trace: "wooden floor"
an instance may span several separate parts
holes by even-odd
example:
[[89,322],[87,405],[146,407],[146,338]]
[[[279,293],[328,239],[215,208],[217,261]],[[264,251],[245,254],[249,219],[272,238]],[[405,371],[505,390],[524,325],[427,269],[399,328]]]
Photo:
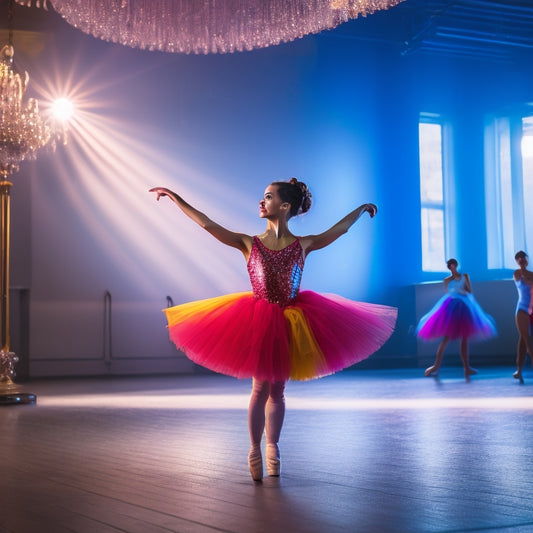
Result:
[[444,368],[439,379],[422,377],[422,370],[349,371],[314,382],[287,384],[287,416],[281,440],[282,476],[253,483],[247,468],[248,438],[246,412],[250,383],[219,376],[205,375],[138,378],[37,381],[26,384],[26,391],[37,394],[37,405],[0,406],[0,533],[30,533],[303,532],[533,532],[533,370],[527,369],[523,386],[513,380],[511,368],[485,368],[467,384],[458,368]]

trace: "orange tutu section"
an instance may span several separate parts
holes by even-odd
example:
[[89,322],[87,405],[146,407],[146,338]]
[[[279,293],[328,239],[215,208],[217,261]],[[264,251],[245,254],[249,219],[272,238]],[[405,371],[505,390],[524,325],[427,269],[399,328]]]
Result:
[[191,360],[213,371],[240,378],[255,378],[267,381],[306,380],[321,377],[339,371],[368,357],[383,345],[392,333],[396,320],[397,310],[391,307],[352,301],[335,295],[323,295],[310,291],[301,291],[292,305],[282,308],[278,304],[254,297],[252,292],[237,293],[191,302],[166,309],[170,338]]
[[311,330],[303,312],[300,308],[291,306],[284,310],[284,315],[288,322],[290,330],[290,357],[291,367],[290,378],[294,380],[306,380],[320,375],[324,375],[328,373],[326,361],[323,353]]

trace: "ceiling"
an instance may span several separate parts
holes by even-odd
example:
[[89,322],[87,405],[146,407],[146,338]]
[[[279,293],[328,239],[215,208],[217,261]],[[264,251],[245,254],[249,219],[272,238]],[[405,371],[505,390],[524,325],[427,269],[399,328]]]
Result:
[[[396,7],[344,24],[327,34],[333,38],[376,42],[397,48],[402,55],[423,53],[470,58],[487,61],[514,62],[533,55],[533,0],[405,0]],[[57,31],[64,23],[52,9],[53,0],[48,0],[49,11],[15,5],[14,27],[36,37],[36,33]],[[1,28],[7,28],[7,10],[8,0],[0,0],[0,39],[7,35],[7,31],[1,32]]]
[[345,38],[374,40],[396,46],[403,55],[418,53],[434,54],[503,62],[515,62],[533,54],[533,0],[405,0],[400,4],[392,9],[355,21],[350,35],[344,34]]

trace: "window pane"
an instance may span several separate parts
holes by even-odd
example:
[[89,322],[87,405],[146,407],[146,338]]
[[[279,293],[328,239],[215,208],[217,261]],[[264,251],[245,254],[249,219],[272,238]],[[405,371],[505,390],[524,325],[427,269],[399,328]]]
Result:
[[427,123],[419,123],[419,130],[420,177],[421,203],[433,203],[442,204],[443,200],[443,186],[442,179],[443,175],[442,156],[442,126],[439,124]]
[[515,233],[515,211],[513,207],[513,187],[511,157],[511,123],[509,117],[492,118],[487,124],[485,131],[485,190],[486,212],[486,230],[488,261],[488,269],[512,268],[514,263]]
[[503,256],[500,261],[499,267],[510,268],[514,268],[515,240],[514,230],[515,222],[514,218],[513,201],[512,169],[511,158],[511,143],[512,143],[509,119],[503,118],[497,120],[497,124],[499,155],[499,200],[500,204],[497,208],[500,213],[500,222],[501,226],[498,230],[498,234],[503,241],[500,249]]
[[[525,249],[529,254],[533,252],[533,116],[510,115],[512,116],[495,118],[486,130],[486,183],[485,181],[488,264],[489,268],[516,268],[514,254],[519,249]],[[491,130],[494,134],[492,140]]]
[[419,129],[420,188],[421,208],[422,262],[422,271],[439,272],[444,271],[445,253],[445,236],[444,219],[443,186],[444,171],[443,167],[442,124],[431,122],[419,122]]
[[525,117],[522,121],[522,137],[521,141],[523,184],[523,202],[525,226],[526,247],[529,253],[533,253],[533,161],[533,117]]
[[444,270],[445,257],[444,242],[444,218],[442,209],[422,208],[421,213],[422,245],[422,267],[424,271],[429,271],[440,272]]

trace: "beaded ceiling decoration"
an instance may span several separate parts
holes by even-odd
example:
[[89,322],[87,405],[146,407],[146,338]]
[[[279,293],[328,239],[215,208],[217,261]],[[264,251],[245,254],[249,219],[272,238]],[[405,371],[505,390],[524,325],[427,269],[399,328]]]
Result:
[[84,32],[104,40],[137,48],[169,52],[202,54],[246,51],[278,44],[335,27],[346,21],[395,6],[404,0],[16,0],[22,5],[51,5],[67,22]]

